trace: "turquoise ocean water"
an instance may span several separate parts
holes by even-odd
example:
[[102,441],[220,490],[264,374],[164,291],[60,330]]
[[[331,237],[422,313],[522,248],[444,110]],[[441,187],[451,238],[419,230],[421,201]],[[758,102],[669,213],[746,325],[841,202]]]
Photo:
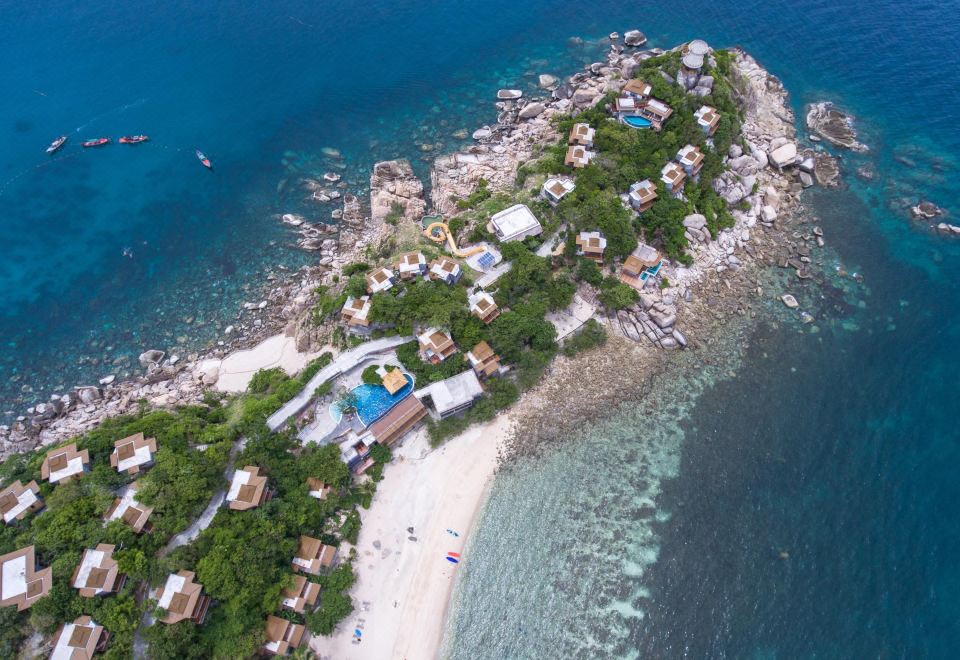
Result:
[[[956,422],[959,244],[932,234],[909,221],[903,206],[923,196],[947,208],[956,206],[959,138],[958,3],[693,1],[688,3],[548,2],[84,3],[51,0],[0,5],[0,85],[0,246],[0,411],[14,411],[74,384],[119,372],[146,347],[182,350],[213,340],[270,272],[309,262],[273,215],[294,210],[322,222],[334,207],[310,203],[297,180],[339,170],[351,191],[363,194],[372,161],[407,155],[424,174],[432,153],[457,146],[456,132],[494,120],[493,93],[502,85],[532,90],[538,73],[564,74],[600,57],[607,32],[637,27],[662,47],[698,36],[716,46],[743,45],[786,83],[798,111],[808,101],[831,98],[857,115],[869,154],[843,156],[845,189],[808,196],[829,242],[821,266],[853,273],[823,293],[800,291],[818,317],[816,328],[798,326],[773,305],[768,324],[731,340],[722,368],[700,369],[691,355],[646,405],[612,412],[606,423],[498,479],[462,568],[444,651],[455,658],[628,657],[956,657],[960,651],[960,576]],[[82,138],[150,133],[151,144],[82,152]],[[42,148],[60,133],[72,136],[63,153],[48,159]],[[203,171],[192,155],[198,146],[214,159],[215,173]],[[597,461],[595,449],[613,447],[612,460]],[[876,173],[870,180],[854,174],[866,165]]]

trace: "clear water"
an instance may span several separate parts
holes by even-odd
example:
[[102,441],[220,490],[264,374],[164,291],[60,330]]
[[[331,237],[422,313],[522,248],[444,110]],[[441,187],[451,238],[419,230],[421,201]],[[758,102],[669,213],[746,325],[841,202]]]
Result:
[[[352,392],[357,398],[356,408],[358,417],[364,426],[368,426],[381,417],[412,392],[414,379],[408,374],[404,374],[408,384],[391,395],[383,385],[363,384],[353,388]],[[343,415],[342,406],[338,401],[330,406],[331,415],[338,423]]]

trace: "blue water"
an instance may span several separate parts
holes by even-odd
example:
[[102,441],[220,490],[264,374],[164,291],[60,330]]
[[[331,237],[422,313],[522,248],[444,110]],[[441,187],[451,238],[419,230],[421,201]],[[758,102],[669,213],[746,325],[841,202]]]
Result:
[[[627,409],[565,448],[498,478],[463,575],[448,650],[453,657],[859,657],[950,658],[960,654],[960,581],[956,406],[960,312],[960,246],[910,221],[905,207],[924,196],[957,214],[960,82],[955,53],[960,34],[957,2],[696,0],[678,3],[449,1],[331,2],[40,2],[0,4],[0,80],[5,97],[0,112],[0,411],[15,411],[75,383],[129,370],[144,347],[185,350],[216,340],[245,300],[259,301],[261,282],[315,259],[291,248],[295,237],[273,217],[292,210],[324,222],[334,207],[309,202],[299,180],[338,170],[350,191],[363,195],[373,160],[407,155],[423,175],[433,154],[461,145],[460,132],[494,120],[493,93],[501,86],[534,92],[538,73],[561,75],[601,57],[607,32],[637,27],[663,47],[698,36],[717,46],[741,44],[785,82],[796,110],[811,101],[830,98],[856,114],[869,154],[843,154],[845,190],[807,196],[829,242],[822,266],[860,273],[818,297],[810,287],[800,291],[816,313],[818,333],[782,319],[751,334],[734,375],[709,373],[710,381],[663,399],[657,407]],[[78,150],[76,142],[89,137],[143,132],[153,140],[135,149]],[[72,136],[64,152],[48,158],[42,149],[60,133]],[[206,173],[192,154],[204,149],[218,169]],[[873,179],[855,175],[860,167],[872,167]]]
[[[352,389],[357,398],[356,408],[358,417],[364,426],[368,426],[391,410],[394,406],[409,395],[413,389],[413,377],[405,373],[407,384],[395,393],[391,395],[383,385],[362,384]],[[342,416],[342,407],[338,401],[330,406],[331,414],[338,423]]]
[[639,128],[648,128],[651,126],[651,122],[649,120],[642,117],[627,116],[623,117],[623,121],[627,124],[632,127]]

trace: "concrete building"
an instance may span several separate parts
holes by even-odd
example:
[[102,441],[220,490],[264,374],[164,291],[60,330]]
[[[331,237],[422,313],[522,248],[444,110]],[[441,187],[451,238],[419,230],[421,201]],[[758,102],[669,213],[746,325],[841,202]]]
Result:
[[542,233],[542,226],[527,206],[521,204],[517,204],[501,211],[491,217],[490,226],[490,231],[495,234],[502,243],[516,240],[522,240],[530,236],[535,236]]
[[371,323],[369,316],[371,308],[371,301],[370,296],[366,295],[359,298],[351,296],[348,297],[341,311],[341,319],[347,327],[348,331],[360,334],[363,334],[370,330]]
[[575,189],[575,184],[573,180],[568,177],[557,176],[548,178],[544,183],[541,189],[541,197],[547,201],[551,206],[555,207],[564,197]]
[[110,458],[111,465],[119,472],[125,472],[129,475],[134,475],[153,463],[157,447],[155,438],[145,438],[143,433],[139,433],[114,442],[114,450]]
[[655,185],[650,180],[646,179],[630,186],[628,197],[631,207],[640,213],[647,211],[658,197]]
[[585,167],[589,164],[595,155],[595,153],[590,151],[586,148],[578,145],[572,145],[568,147],[564,163],[567,166],[571,166],[577,169]]
[[53,483],[64,482],[83,474],[89,465],[89,454],[88,450],[78,451],[75,442],[64,446],[53,449],[47,453],[41,465],[41,477]]
[[568,144],[577,145],[588,147],[592,147],[595,135],[595,129],[586,123],[576,123],[571,129],[568,139]]
[[654,129],[659,131],[672,114],[673,110],[669,105],[660,100],[651,98],[645,101],[639,109],[639,114],[651,121]]
[[35,480],[24,485],[17,479],[0,492],[0,511],[6,524],[11,524],[16,521],[22,520],[29,514],[41,510],[44,506],[43,500],[39,496],[39,487]]
[[35,556],[35,547],[32,545],[0,556],[0,607],[16,605],[18,611],[26,610],[38,600],[48,594],[52,586],[52,568],[39,569]]
[[367,292],[371,294],[386,291],[393,287],[395,283],[395,275],[393,271],[385,267],[378,267],[368,273],[365,277],[367,288]]
[[447,379],[434,383],[414,392],[414,396],[426,405],[432,405],[435,416],[441,419],[460,413],[470,408],[473,404],[483,393],[482,387],[474,371],[470,370]]
[[189,571],[182,570],[177,573],[169,575],[164,586],[157,594],[157,607],[167,612],[159,621],[169,625],[177,623],[181,621],[190,620],[199,625],[203,623],[211,599],[202,592],[202,585],[198,584],[193,581],[195,574]]
[[430,263],[429,276],[431,280],[441,281],[449,285],[453,285],[459,282],[463,274],[463,272],[460,264],[447,256],[441,256]]
[[86,549],[80,562],[73,572],[70,583],[72,587],[78,590],[80,596],[90,598],[119,592],[126,580],[126,576],[120,573],[117,562],[113,559],[114,545],[100,544],[93,549]]
[[686,174],[682,167],[675,161],[670,161],[661,169],[661,181],[666,185],[667,189],[672,195],[677,196],[682,193],[684,184],[686,179]]
[[702,131],[708,136],[713,136],[717,129],[720,119],[720,114],[713,108],[704,104],[694,114],[698,124]]
[[425,276],[428,268],[426,258],[422,252],[409,252],[401,255],[399,261],[395,267],[401,279],[406,280],[411,280],[418,276]]
[[607,241],[600,231],[594,231],[588,232],[584,231],[577,234],[575,241],[577,248],[577,255],[585,257],[598,263],[602,263],[605,249],[607,245]]
[[499,316],[500,311],[492,296],[485,292],[481,291],[477,291],[469,295],[468,300],[470,313],[487,325]]
[[644,99],[649,98],[651,95],[653,90],[651,85],[639,79],[631,79],[625,84],[621,90],[621,94],[627,94]]
[[651,275],[658,272],[661,262],[661,257],[658,251],[646,244],[641,244],[625,260],[618,276],[619,280],[639,291],[643,289]]
[[226,500],[230,509],[240,511],[245,511],[262,505],[267,500],[267,477],[263,475],[260,467],[254,466],[247,466],[240,470],[235,470],[229,490],[226,496]]
[[676,158],[684,170],[686,174],[692,178],[698,176],[704,161],[704,154],[694,145],[687,144],[678,151]]

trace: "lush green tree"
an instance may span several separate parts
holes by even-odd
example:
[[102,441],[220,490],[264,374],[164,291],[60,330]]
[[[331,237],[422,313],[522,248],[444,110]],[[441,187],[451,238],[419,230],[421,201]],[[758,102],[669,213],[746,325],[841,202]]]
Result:
[[623,309],[635,303],[638,299],[638,295],[635,289],[621,282],[617,278],[609,277],[604,279],[601,288],[599,299],[607,308],[615,310]]
[[361,376],[362,383],[373,385],[382,385],[382,379],[378,372],[378,365],[370,365],[363,370]]

